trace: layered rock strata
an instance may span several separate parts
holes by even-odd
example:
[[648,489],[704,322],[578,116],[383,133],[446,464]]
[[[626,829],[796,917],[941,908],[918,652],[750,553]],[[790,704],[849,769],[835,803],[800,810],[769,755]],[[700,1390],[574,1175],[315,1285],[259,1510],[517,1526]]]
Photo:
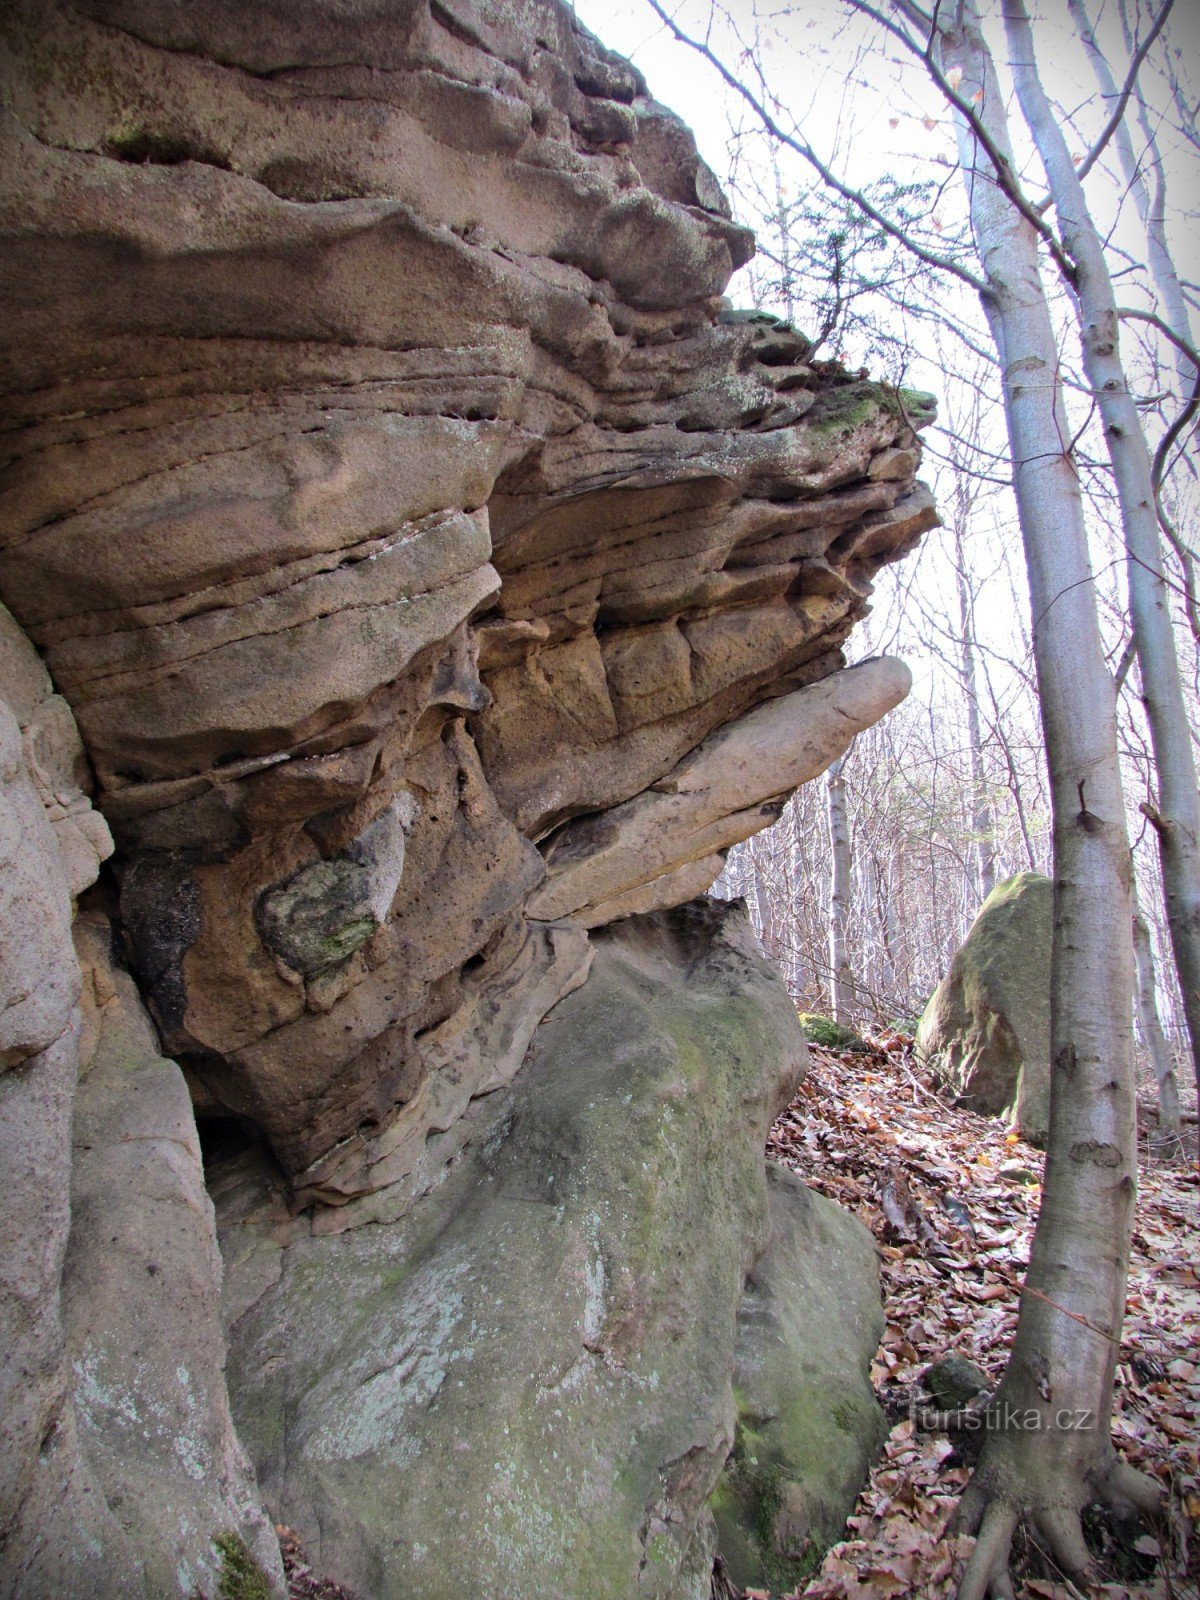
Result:
[[[0,508],[0,594],[33,639],[77,718],[119,850],[123,921],[163,1040],[188,1066],[200,1106],[252,1118],[303,1195],[336,1202],[396,1181],[395,1143],[442,1131],[444,1039],[493,1006],[533,1010],[582,974],[526,915],[585,923],[690,898],[717,874],[719,853],[903,690],[887,669],[803,767],[779,756],[770,780],[690,806],[686,772],[665,809],[655,800],[708,737],[782,694],[795,710],[765,735],[781,745],[807,740],[805,688],[831,673],[879,564],[906,551],[932,519],[928,494],[912,480],[927,403],[810,360],[804,338],[771,318],[731,314],[718,297],[751,248],[681,124],[649,96],[643,80],[548,0],[525,9],[366,0],[336,15],[294,5],[18,4],[7,12],[3,121],[7,422],[13,455]],[[616,859],[611,827],[661,834],[637,872]]]
[[[0,20],[0,372],[6,452],[0,495],[0,577],[5,797],[0,1083],[16,1221],[4,1230],[11,1469],[0,1504],[17,1593],[67,1592],[72,1544],[46,1545],[51,1503],[74,1507],[126,1592],[216,1587],[216,1535],[237,1534],[278,1581],[278,1564],[224,1407],[211,1232],[183,1087],[201,1124],[259,1138],[284,1219],[254,1259],[319,1262],[328,1292],[341,1262],[381,1249],[396,1268],[442,1228],[443,1185],[488,1235],[484,1166],[498,1109],[550,1052],[546,1014],[593,1015],[608,923],[681,905],[709,887],[731,842],[747,836],[907,691],[906,670],[885,660],[838,672],[877,568],[910,549],[935,516],[915,473],[930,401],[843,371],[777,318],[731,311],[722,291],[752,247],[680,122],[556,0],[350,0],[336,7],[242,0],[14,0]],[[642,1463],[684,1462],[667,1486],[661,1593],[691,1593],[712,1538],[703,1500],[732,1428],[728,1383],[713,1366],[695,1458],[664,1455],[690,1398],[678,1387]],[[263,1372],[239,1392],[276,1508],[295,1502],[319,1524],[336,1472],[319,1453],[276,1458],[258,1408],[294,1406],[290,1377]],[[765,1240],[758,1180],[722,1264],[707,1331],[732,1330],[741,1278]],[[178,1393],[164,1364],[183,1311],[144,1232],[179,1234],[170,1270],[198,1310]],[[721,1093],[746,1173],[771,1092]],[[52,1438],[85,1489],[33,1499],[34,1461]],[[617,1204],[599,1153],[579,1178],[580,1206]],[[667,1328],[660,1278],[646,1266],[646,1328]],[[580,1106],[555,1134],[609,1148]],[[125,1393],[146,1445],[135,1471],[121,1431]],[[246,1304],[294,1315],[285,1292],[261,1285]],[[367,1426],[375,1392],[364,1377],[347,1426]],[[72,897],[83,893],[82,962],[69,948]],[[198,1499],[171,1475],[187,1440]],[[353,1353],[326,1329],[322,1374]],[[110,918],[118,955],[100,958],[96,918]],[[657,964],[665,998],[692,969]],[[135,1324],[147,1357],[136,1373],[124,1359]],[[574,1058],[553,1068],[581,1092],[587,1074]],[[90,1218],[123,1217],[106,1251]],[[342,1536],[329,1542],[346,1575],[359,1559]],[[609,1254],[636,1251],[614,1214]]]

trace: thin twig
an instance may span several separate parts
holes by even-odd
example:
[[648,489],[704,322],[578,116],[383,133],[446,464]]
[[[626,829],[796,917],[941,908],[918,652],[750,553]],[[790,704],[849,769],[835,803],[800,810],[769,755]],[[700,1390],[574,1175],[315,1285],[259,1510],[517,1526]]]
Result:
[[979,294],[988,293],[986,283],[959,263],[925,248],[895,224],[862,193],[841,181],[807,143],[797,135],[786,133],[762,102],[720,59],[707,43],[696,40],[683,31],[658,0],[648,0],[648,4],[677,40],[691,48],[708,61],[730,87],[743,98],[755,113],[768,133],[801,156],[833,190],[858,207],[890,236],[895,239],[928,265],[956,276]]

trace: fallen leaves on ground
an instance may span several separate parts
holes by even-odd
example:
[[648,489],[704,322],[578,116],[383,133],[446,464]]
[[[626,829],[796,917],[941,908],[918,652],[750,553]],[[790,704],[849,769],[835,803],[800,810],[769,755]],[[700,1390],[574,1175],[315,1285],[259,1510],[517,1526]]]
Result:
[[288,1586],[288,1600],[359,1600],[352,1591],[314,1573],[305,1558],[305,1552],[298,1536],[293,1530],[283,1525],[277,1525],[275,1530],[278,1537]]
[[[946,1105],[916,1068],[904,1042],[890,1037],[867,1056],[835,1053],[810,1045],[813,1068],[796,1098],[771,1130],[767,1155],[794,1168],[810,1186],[859,1216],[878,1241],[887,1325],[870,1375],[894,1427],[848,1524],[848,1537],[829,1551],[820,1570],[801,1592],[805,1600],[885,1600],[906,1595],[936,1600],[953,1595],[957,1570],[974,1542],[945,1532],[969,1473],[945,1435],[919,1431],[910,1416],[925,1368],[953,1351],[968,1358],[998,1383],[1015,1328],[1020,1288],[1039,1204],[1042,1155],[995,1121]],[[1200,1595],[1200,1349],[1200,1291],[1195,1246],[1200,1180],[1194,1170],[1142,1160],[1126,1316],[1114,1405],[1113,1434],[1125,1458],[1160,1481],[1170,1500],[1169,1559],[1143,1581],[1098,1584],[1091,1595],[1134,1600],[1179,1600]],[[1018,1600],[1079,1600],[1080,1588],[1036,1574],[1036,1552],[1031,1552],[1018,1576]],[[1149,1535],[1135,1548],[1148,1559],[1157,1545]]]

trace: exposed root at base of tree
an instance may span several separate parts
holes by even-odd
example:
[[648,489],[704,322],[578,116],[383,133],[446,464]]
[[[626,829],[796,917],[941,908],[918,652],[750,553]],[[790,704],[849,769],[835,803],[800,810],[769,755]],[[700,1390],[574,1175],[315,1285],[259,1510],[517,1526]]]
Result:
[[[1058,1500],[1044,1501],[1032,1494],[995,1492],[997,1475],[984,1471],[972,1479],[963,1494],[952,1524],[957,1532],[975,1537],[975,1544],[957,1587],[956,1600],[1014,1600],[1015,1590],[1010,1565],[1013,1540],[1018,1528],[1026,1528],[1054,1568],[1077,1587],[1091,1582],[1097,1567],[1084,1533],[1081,1509]],[[1102,1505],[1115,1514],[1136,1540],[1148,1527],[1160,1525],[1165,1507],[1162,1491],[1152,1480],[1115,1458],[1096,1491]],[[1020,1482],[1019,1472],[1005,1475]]]
[[[796,1100],[772,1129],[767,1155],[792,1166],[810,1186],[861,1216],[879,1244],[887,1326],[871,1375],[892,1429],[846,1531],[800,1594],[804,1600],[951,1600],[974,1560],[990,1580],[977,1592],[1030,1600],[1200,1600],[1200,1357],[1194,1343],[1200,1320],[1200,1281],[1195,1266],[1200,1176],[1193,1168],[1153,1160],[1143,1141],[1126,1318],[1114,1398],[1113,1441],[1134,1474],[1097,1488],[1096,1504],[1067,1519],[1045,1506],[1020,1523],[1015,1512],[966,1493],[981,1434],[925,1430],[940,1409],[921,1381],[928,1365],[954,1352],[975,1361],[993,1392],[1003,1372],[1016,1321],[1018,1296],[1040,1198],[1041,1153],[1006,1132],[1002,1123],[954,1108],[938,1097],[901,1038],[866,1055],[838,1055],[810,1045],[813,1067]],[[1152,1525],[1134,1523],[1124,1511],[1149,1504],[1138,1474],[1167,1509]],[[1091,1566],[1090,1579],[1071,1577],[1082,1550]],[[961,1495],[965,1522],[952,1523]]]

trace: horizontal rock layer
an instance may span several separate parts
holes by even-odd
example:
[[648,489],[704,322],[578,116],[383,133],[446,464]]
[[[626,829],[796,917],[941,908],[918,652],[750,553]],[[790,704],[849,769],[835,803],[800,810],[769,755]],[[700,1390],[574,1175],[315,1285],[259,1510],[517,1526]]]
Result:
[[[873,571],[911,547],[934,514],[913,474],[930,403],[813,359],[805,338],[770,317],[729,311],[721,291],[752,248],[682,125],[555,0],[513,10],[458,0],[361,0],[331,13],[282,1],[181,8],[165,0],[16,1],[3,20],[0,369],[10,459],[0,491],[0,592],[76,717],[116,848],[121,920],[164,1043],[184,1062],[201,1112],[251,1118],[304,1198],[346,1202],[428,1170],[414,1153],[498,1076],[486,1049],[449,1047],[511,1005],[501,1058],[515,1068],[538,1013],[580,976],[569,938],[539,928],[566,918],[584,926],[691,898],[718,874],[721,856],[903,690],[901,670],[878,664],[839,737],[813,742],[841,642],[865,610]],[[770,760],[745,789],[697,775],[737,751]]]

